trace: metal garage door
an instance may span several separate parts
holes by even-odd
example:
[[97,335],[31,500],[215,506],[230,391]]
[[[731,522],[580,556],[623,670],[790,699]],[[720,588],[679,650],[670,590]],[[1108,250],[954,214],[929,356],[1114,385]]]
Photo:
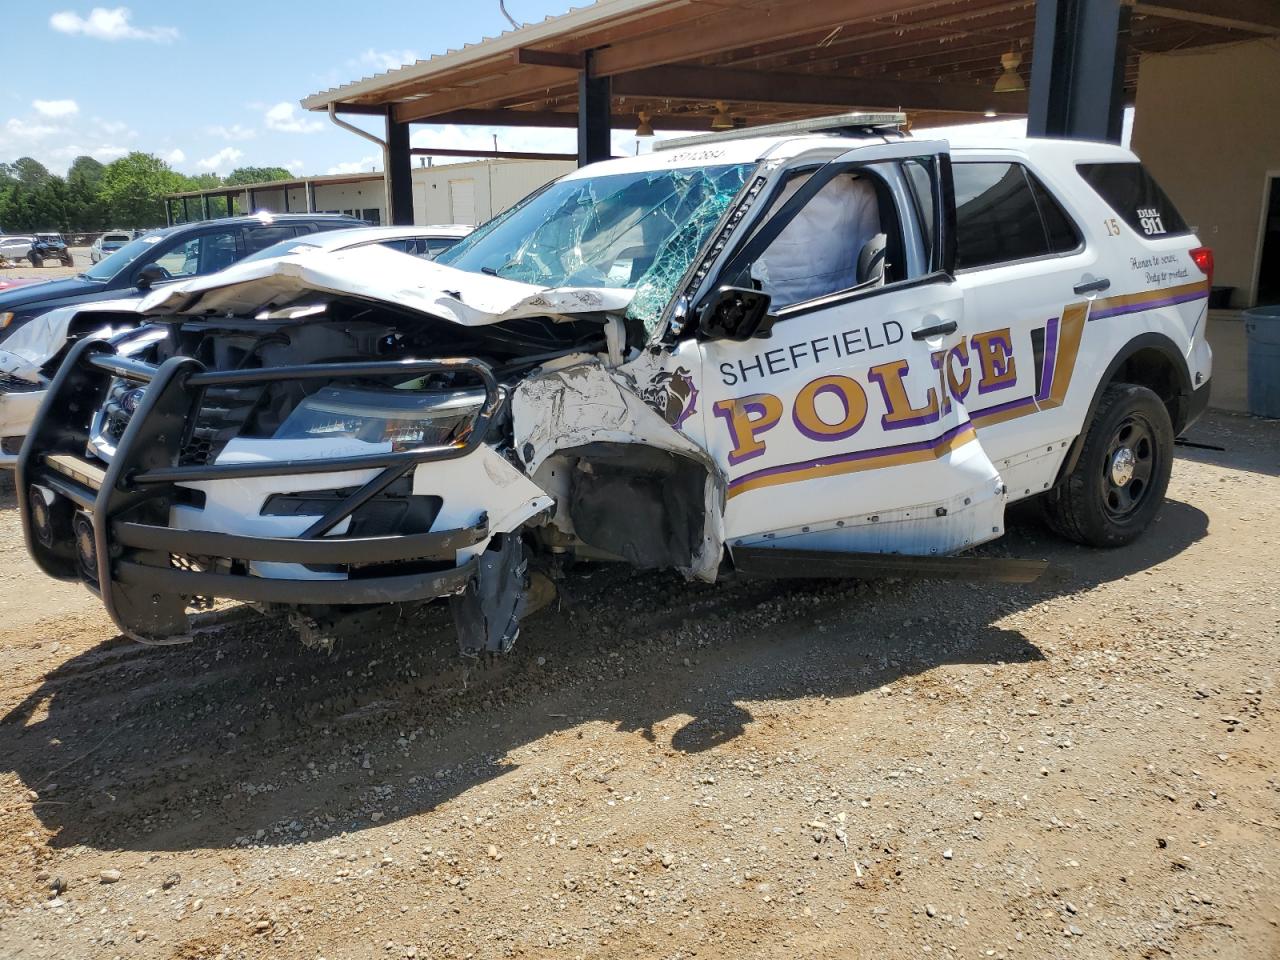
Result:
[[474,182],[471,178],[464,180],[449,180],[450,213],[451,223],[475,225],[475,208]]

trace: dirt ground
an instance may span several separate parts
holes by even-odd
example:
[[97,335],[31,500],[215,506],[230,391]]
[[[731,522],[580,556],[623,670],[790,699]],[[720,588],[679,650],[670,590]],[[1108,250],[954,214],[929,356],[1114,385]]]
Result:
[[330,656],[305,650],[268,620],[233,626],[192,646],[146,648],[121,639],[87,592],[40,576],[24,554],[10,484],[0,500],[0,950],[4,958],[389,957],[900,958],[1280,957],[1280,770],[1276,686],[1280,655],[1280,523],[1280,424],[1213,414],[1191,432],[1226,452],[1181,447],[1168,502],[1149,534],[1130,548],[1101,553],[1060,543],[1024,508],[991,554],[1050,558],[1054,572],[1030,587],[944,582],[736,582],[713,587],[608,567],[574,573],[561,603],[529,621],[514,655],[478,666],[457,660],[446,613],[434,608]]
[[22,261],[13,266],[0,268],[0,281],[24,278],[47,280],[73,276],[87,269],[91,264],[88,247],[72,247],[71,250],[74,267],[65,267],[56,262],[50,262],[34,269],[27,261]]

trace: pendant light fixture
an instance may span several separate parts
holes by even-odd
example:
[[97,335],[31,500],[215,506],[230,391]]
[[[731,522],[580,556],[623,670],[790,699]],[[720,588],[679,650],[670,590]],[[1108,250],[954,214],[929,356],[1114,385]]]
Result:
[[1021,55],[1015,51],[1011,50],[1001,56],[1001,64],[1003,68],[1003,72],[994,85],[994,93],[1011,93],[1024,91],[1026,87],[1025,83],[1018,71],[1022,61]]

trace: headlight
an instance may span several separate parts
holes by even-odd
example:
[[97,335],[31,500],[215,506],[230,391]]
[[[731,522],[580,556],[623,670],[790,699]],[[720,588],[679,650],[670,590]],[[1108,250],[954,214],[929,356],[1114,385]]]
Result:
[[275,433],[275,439],[318,439],[339,437],[379,444],[390,443],[393,451],[451,444],[465,437],[484,402],[484,390],[468,390],[428,393],[393,390],[371,390],[328,386],[309,396],[294,409]]
[[7,311],[5,312],[0,312],[0,329],[4,329],[8,327],[16,315],[12,312]]

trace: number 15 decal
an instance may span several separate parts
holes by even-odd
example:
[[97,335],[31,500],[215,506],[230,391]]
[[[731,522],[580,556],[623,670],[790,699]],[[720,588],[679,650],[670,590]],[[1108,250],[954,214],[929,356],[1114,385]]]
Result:
[[1121,232],[1118,221],[1114,218],[1109,218],[1104,221],[1104,225],[1109,236],[1119,236]]

